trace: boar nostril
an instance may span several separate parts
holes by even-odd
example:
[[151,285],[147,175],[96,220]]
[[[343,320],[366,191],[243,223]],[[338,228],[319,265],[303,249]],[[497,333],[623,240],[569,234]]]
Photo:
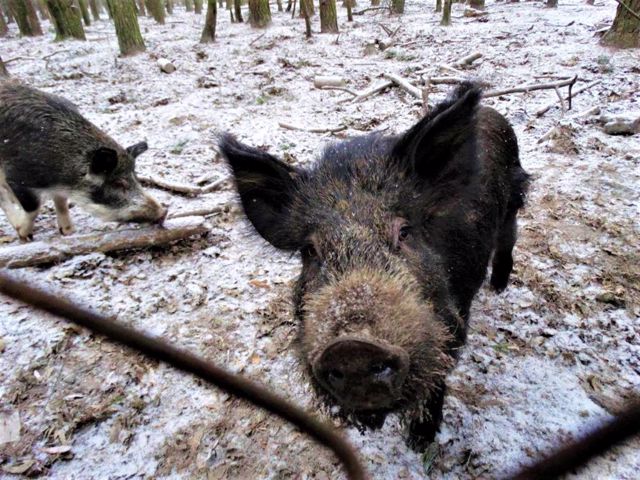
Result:
[[393,365],[389,362],[375,362],[370,366],[369,371],[370,374],[376,376],[389,376],[393,374],[396,370]]

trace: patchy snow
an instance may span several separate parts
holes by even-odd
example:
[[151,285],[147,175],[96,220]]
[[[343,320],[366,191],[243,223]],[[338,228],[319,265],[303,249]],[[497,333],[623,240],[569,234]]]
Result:
[[[601,83],[572,99],[575,113],[598,105],[606,115],[640,114],[640,52],[600,48],[595,32],[613,20],[615,2],[587,6],[582,0],[561,1],[558,9],[544,9],[541,3],[488,3],[486,19],[462,18],[463,5],[453,5],[453,26],[444,29],[430,6],[411,0],[403,17],[372,11],[347,24],[344,9],[339,9],[341,35],[317,35],[305,41],[303,21],[273,10],[273,25],[264,32],[231,22],[221,10],[216,44],[198,45],[203,17],[177,9],[163,27],[141,18],[147,52],[131,58],[119,58],[112,25],[103,19],[86,29],[88,41],[53,43],[51,29],[44,38],[18,38],[13,24],[0,52],[4,60],[23,56],[7,65],[12,75],[36,87],[68,97],[90,119],[125,145],[146,140],[152,148],[138,159],[139,172],[189,184],[204,174],[223,179],[228,174],[215,149],[216,133],[227,130],[292,162],[308,163],[334,136],[279,129],[278,121],[306,127],[347,126],[346,136],[377,130],[398,133],[420,118],[420,105],[396,88],[357,104],[338,103],[347,93],[313,89],[315,75],[338,75],[347,79],[351,88],[361,90],[379,81],[380,72],[399,73],[416,82],[418,69],[442,76],[436,67],[481,50],[485,55],[467,73],[500,89],[545,80],[537,75],[580,75],[580,86],[598,79]],[[444,421],[434,458],[419,455],[406,448],[402,428],[394,417],[377,433],[345,429],[376,479],[429,478],[494,478],[605,421],[640,389],[640,136],[608,137],[592,117],[578,118],[554,108],[538,119],[534,112],[557,99],[553,89],[485,100],[507,116],[518,133],[523,166],[535,177],[528,208],[522,217],[512,285],[500,297],[483,288],[474,304],[468,345],[450,380]],[[0,445],[0,465],[46,471],[51,478],[299,478],[340,478],[340,467],[332,456],[286,424],[197,381],[24,306],[2,298],[0,308],[0,410],[4,416],[19,412],[21,440]],[[209,236],[161,248],[111,255],[84,255],[48,268],[25,269],[15,273],[35,284],[44,285],[264,383],[323,417],[291,345],[296,333],[287,299],[298,268],[298,257],[274,251],[255,235],[234,209],[211,220],[215,226]],[[580,478],[633,479],[640,470],[639,439],[613,450],[580,474]],[[176,210],[235,201],[230,187],[192,200],[157,190],[152,193]],[[387,36],[378,24],[399,29],[395,48],[365,56],[364,46]],[[36,223],[36,238],[56,238],[54,210],[48,205]],[[71,212],[79,232],[120,228],[102,223],[75,208]],[[568,141],[536,141],[557,124],[567,127]],[[0,243],[16,243],[12,230],[0,214]],[[177,72],[161,74],[155,61],[162,56],[175,63]],[[46,453],[42,447],[71,446],[71,453]],[[447,87],[433,87],[431,102],[446,96]]]

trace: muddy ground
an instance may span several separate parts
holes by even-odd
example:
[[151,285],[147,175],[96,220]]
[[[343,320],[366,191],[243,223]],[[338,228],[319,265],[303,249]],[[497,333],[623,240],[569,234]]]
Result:
[[[575,90],[597,80],[601,82],[573,99],[571,112],[562,112],[553,89],[486,99],[512,122],[519,138],[522,163],[534,179],[521,226],[511,287],[500,296],[483,287],[474,305],[468,345],[450,379],[443,428],[428,455],[419,455],[406,448],[398,419],[390,418],[381,431],[364,433],[342,425],[376,479],[495,478],[602,423],[616,413],[625,401],[640,392],[640,136],[607,136],[593,116],[576,116],[597,105],[604,114],[640,114],[640,51],[614,51],[599,46],[597,32],[611,22],[617,5],[612,1],[589,6],[580,0],[561,0],[559,9],[545,9],[540,2],[488,3],[485,18],[463,17],[464,5],[453,5],[453,26],[442,28],[431,6],[409,0],[404,17],[373,10],[347,23],[344,9],[339,9],[341,34],[303,38],[304,22],[273,9],[273,25],[263,32],[230,21],[221,11],[216,44],[197,44],[204,18],[178,7],[163,27],[141,18],[147,53],[120,59],[112,25],[104,19],[87,28],[87,41],[53,42],[51,28],[43,38],[19,39],[14,24],[9,37],[0,41],[1,55],[13,75],[28,84],[72,99],[87,117],[125,145],[146,139],[152,149],[138,159],[138,172],[188,184],[205,175],[224,179],[228,174],[216,150],[216,133],[227,130],[294,163],[309,164],[323,144],[372,131],[400,132],[421,117],[421,105],[400,89],[390,89],[359,104],[339,102],[349,94],[313,88],[315,75],[338,75],[348,79],[350,88],[361,90],[377,82],[382,72],[398,73],[418,84],[421,74],[443,76],[437,68],[479,50],[485,55],[464,72],[500,88],[550,80],[550,76],[580,76]],[[288,425],[199,382],[70,325],[4,298],[0,298],[0,408],[3,421],[19,427],[18,439],[0,445],[0,476],[27,474],[63,479],[186,478],[341,478],[341,468],[330,454]],[[163,247],[116,254],[86,254],[55,265],[13,272],[34,285],[45,286],[262,382],[326,420],[309,387],[292,344],[296,334],[288,297],[299,266],[298,256],[278,253],[256,236],[239,213],[230,183],[217,192],[190,198],[154,189],[153,194],[175,210],[232,203],[230,211],[210,218],[211,234]],[[633,479],[640,470],[640,439],[609,452],[578,478]],[[92,218],[76,207],[71,210],[79,233],[124,228]],[[58,237],[52,205],[47,206],[37,222],[36,239],[54,239]],[[310,128],[346,126],[342,133],[322,134],[282,129],[278,121]],[[11,228],[0,214],[1,246],[18,243]],[[389,39],[381,24],[396,32],[395,46],[382,52],[372,43]],[[178,69],[169,75],[160,72],[155,62],[160,56],[170,59]],[[431,103],[445,97],[448,86],[433,86]],[[540,118],[534,113],[551,102],[555,106]],[[560,134],[538,142],[554,126]]]

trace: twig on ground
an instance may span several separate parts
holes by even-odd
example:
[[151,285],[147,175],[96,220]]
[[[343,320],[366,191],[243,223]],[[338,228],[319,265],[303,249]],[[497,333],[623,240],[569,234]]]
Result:
[[558,97],[561,107],[562,111],[565,112],[567,111],[564,100],[561,93],[559,89],[560,88],[556,86],[554,89]]
[[6,65],[7,65],[15,61],[22,60],[37,60],[37,58],[25,56],[20,56],[12,58],[11,58],[2,62]]
[[184,195],[198,195],[204,192],[202,187],[194,186],[169,182],[153,176],[144,176],[138,175],[137,177],[141,184]]
[[392,82],[418,99],[422,100],[422,90],[414,86],[407,80],[403,78],[398,75],[387,73],[383,73],[383,77]]
[[329,127],[325,128],[321,127],[317,128],[309,128],[301,127],[293,125],[283,122],[279,122],[279,127],[290,130],[303,131],[313,133],[334,133],[346,130],[348,128],[347,126]]
[[376,94],[394,85],[393,81],[385,81],[381,83],[366,90],[359,92],[356,96],[351,99],[343,99],[337,103],[344,103],[350,101],[354,103],[359,103]]
[[104,253],[160,245],[208,232],[209,228],[203,217],[187,217],[179,219],[172,219],[165,222],[164,227],[154,226],[146,226],[136,229],[128,229],[57,238],[46,241],[41,241],[0,248],[0,267],[19,268],[47,264],[62,261],[70,257],[96,252]]
[[524,93],[532,91],[547,89],[552,89],[564,86],[571,86],[576,83],[578,77],[575,74],[572,78],[566,79],[561,81],[543,84],[533,84],[502,90],[490,91],[483,94],[483,98],[488,98],[498,96],[514,93]]
[[57,51],[56,51],[43,57],[42,56],[42,60],[46,60],[54,56],[62,53],[66,53],[70,51],[71,50],[59,50]]
[[203,207],[191,210],[186,210],[171,212],[168,214],[167,219],[171,219],[189,217],[205,217],[217,214],[226,212],[231,211],[233,204],[232,202],[213,206]]
[[217,190],[228,181],[228,178],[223,178],[206,185],[205,185],[201,187],[201,193],[210,193]]
[[389,10],[390,10],[390,6],[382,6],[378,7],[369,7],[359,11],[351,13],[355,16],[358,15],[365,15],[363,14],[369,11]]
[[483,54],[479,52],[475,52],[471,54],[450,64],[454,68],[463,68],[471,65],[475,61],[482,58]]
[[249,46],[251,46],[256,42],[265,36],[267,32],[264,32],[249,43]]
[[[553,108],[557,106],[557,102],[553,102],[535,112],[535,117],[540,117],[548,111]],[[587,90],[600,83],[601,83],[601,80],[596,80],[572,93],[572,96],[575,96]],[[570,99],[568,95],[565,99],[566,100]]]

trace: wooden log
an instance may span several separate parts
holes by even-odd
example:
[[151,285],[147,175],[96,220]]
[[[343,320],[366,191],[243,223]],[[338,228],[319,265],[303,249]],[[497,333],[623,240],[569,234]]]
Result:
[[13,268],[22,268],[59,262],[74,256],[97,252],[103,253],[161,245],[198,235],[204,234],[210,231],[204,217],[192,217],[168,219],[163,226],[144,226],[134,229],[127,229],[56,238],[45,241],[34,242],[0,248],[0,267]]

